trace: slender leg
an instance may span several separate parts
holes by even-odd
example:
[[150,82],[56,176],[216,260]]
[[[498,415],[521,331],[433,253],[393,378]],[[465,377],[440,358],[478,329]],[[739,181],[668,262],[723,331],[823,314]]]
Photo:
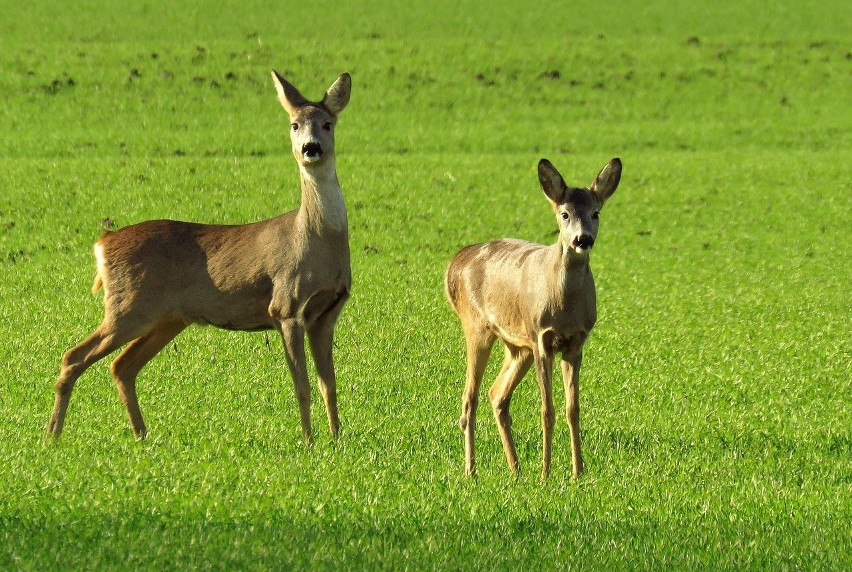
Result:
[[566,400],[566,415],[570,431],[572,451],[572,473],[575,478],[581,474],[584,469],[581,448],[579,422],[579,375],[582,358],[582,351],[569,356],[563,355],[561,364]]
[[555,422],[555,415],[552,394],[552,379],[553,355],[543,348],[539,348],[534,360],[541,393],[542,405],[541,411],[543,435],[543,447],[542,478],[546,478],[549,474],[551,461],[552,435]]
[[332,436],[337,438],[340,425],[337,406],[336,383],[336,378],[333,360],[333,337],[335,325],[346,298],[341,297],[330,310],[320,317],[307,333],[317,372],[319,389],[325,404],[330,431]]
[[475,329],[465,331],[467,351],[467,360],[466,379],[462,399],[462,411],[459,424],[465,436],[465,471],[468,476],[473,475],[476,469],[475,465],[474,440],[476,411],[478,406],[478,395],[481,382],[494,342],[494,336],[485,330]]
[[531,366],[532,360],[532,355],[530,351],[524,348],[506,346],[502,369],[495,382],[489,391],[489,397],[500,434],[502,444],[509,468],[513,474],[517,474],[519,470],[518,461],[511,430],[512,420],[509,412],[509,408],[513,392]]
[[279,325],[284,347],[287,363],[293,378],[295,393],[300,409],[301,424],[305,443],[308,447],[312,445],[312,434],[310,418],[310,390],[307,373],[304,340],[305,331],[303,326],[293,319],[284,319]]
[[139,407],[136,390],[136,378],[140,370],[177,335],[186,328],[186,323],[176,321],[158,324],[149,332],[131,342],[111,364],[111,372],[116,384],[120,399],[125,406],[132,429],[137,439],[143,439],[146,435],[146,427]]
[[118,337],[113,327],[105,320],[88,338],[64,354],[59,375],[55,385],[55,399],[53,411],[46,428],[46,433],[57,438],[61,435],[68,406],[73,388],[78,378],[93,364],[119,347],[127,340]]

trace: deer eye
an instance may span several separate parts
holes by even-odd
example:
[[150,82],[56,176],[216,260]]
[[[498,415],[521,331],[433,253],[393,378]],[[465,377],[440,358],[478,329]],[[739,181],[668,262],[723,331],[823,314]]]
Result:
[[293,132],[298,131],[299,127],[298,123],[295,123],[295,122],[291,124],[291,128]]
[[327,122],[323,124],[323,129],[327,131],[330,131],[332,126],[331,122]]
[[568,212],[563,211],[563,212],[560,213],[563,220],[566,220],[570,218],[570,216]]
[[599,218],[599,211],[595,211],[592,216],[592,217],[594,220],[598,220]]

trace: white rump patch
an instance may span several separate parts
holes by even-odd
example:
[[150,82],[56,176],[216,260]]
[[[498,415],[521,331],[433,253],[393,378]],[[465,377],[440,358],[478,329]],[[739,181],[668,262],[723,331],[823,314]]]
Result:
[[96,271],[101,280],[101,284],[105,294],[107,289],[106,272],[106,263],[103,248],[100,242],[96,242],[94,246],[94,253],[96,260]]

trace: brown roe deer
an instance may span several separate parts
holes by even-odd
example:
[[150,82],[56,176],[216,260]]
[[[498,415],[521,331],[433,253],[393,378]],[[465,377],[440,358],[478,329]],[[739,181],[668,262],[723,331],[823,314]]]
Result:
[[510,470],[516,475],[519,467],[511,429],[510,403],[513,392],[530,367],[534,364],[542,398],[543,454],[542,476],[546,477],[550,470],[552,433],[555,420],[552,392],[552,371],[555,354],[560,353],[566,400],[566,410],[571,436],[573,477],[579,476],[583,469],[579,428],[579,374],[584,344],[596,321],[595,287],[589,264],[589,253],[597,236],[599,211],[618,186],[621,174],[621,161],[615,157],[599,173],[589,188],[569,188],[549,161],[542,159],[538,166],[539,181],[554,211],[559,229],[559,240],[550,246],[512,239],[505,239],[465,247],[452,259],[445,276],[446,295],[459,317],[466,341],[467,367],[460,426],[465,436],[465,465],[468,476],[475,473],[474,441],[475,419],[480,385],[493,344],[498,338],[506,345],[502,369],[488,394],[498,426],[504,451]]
[[320,102],[311,102],[275,71],[271,72],[280,102],[289,116],[292,149],[301,175],[301,207],[274,218],[246,225],[208,225],[168,220],[147,221],[104,234],[94,247],[98,267],[93,290],[104,289],[104,321],[88,338],[64,354],[55,389],[55,405],[45,432],[59,438],[75,381],[89,366],[128,343],[109,368],[137,439],[146,436],[146,427],[137,401],[136,378],[143,366],[190,324],[205,324],[238,331],[278,330],[282,338],[287,362],[293,378],[305,443],[311,445],[310,398],[304,339],[307,333],[332,436],[339,430],[332,348],[334,326],[352,287],[346,210],[335,167],[334,131],[338,116],[350,100],[351,78],[343,73],[329,88]]

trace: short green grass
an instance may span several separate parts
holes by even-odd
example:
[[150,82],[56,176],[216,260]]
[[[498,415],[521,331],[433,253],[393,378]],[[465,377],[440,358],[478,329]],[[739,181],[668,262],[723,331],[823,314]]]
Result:
[[[434,2],[408,8],[386,1],[287,8],[268,2],[182,2],[120,6],[90,0],[69,11],[45,2],[3,8],[0,59],[0,476],[0,569],[848,569],[852,567],[852,388],[850,380],[852,211],[850,13],[842,2],[716,5],[669,2],[576,3],[525,9],[512,2]],[[147,367],[140,380],[140,399],[151,435],[134,442],[104,360],[78,382],[60,443],[43,440],[61,354],[100,323],[100,298],[88,294],[94,272],[91,248],[105,217],[123,225],[153,217],[236,224],[275,215],[298,204],[297,174],[268,72],[273,66],[314,98],[343,70],[353,74],[353,95],[338,128],[338,170],[349,207],[355,288],[336,337],[342,436],[331,442],[320,403],[314,405],[315,447],[303,448],[291,385],[276,336],[191,328]],[[556,229],[534,175],[538,158],[549,157],[571,183],[586,184],[613,155],[625,161],[621,186],[603,212],[600,239],[591,257],[598,284],[599,322],[588,344],[581,380],[585,475],[573,482],[566,424],[557,425],[552,477],[541,482],[538,386],[527,378],[512,404],[522,475],[510,479],[487,402],[479,410],[477,478],[464,478],[462,440],[457,427],[464,362],[461,331],[442,295],[442,272],[460,246],[507,235],[550,243]]]

